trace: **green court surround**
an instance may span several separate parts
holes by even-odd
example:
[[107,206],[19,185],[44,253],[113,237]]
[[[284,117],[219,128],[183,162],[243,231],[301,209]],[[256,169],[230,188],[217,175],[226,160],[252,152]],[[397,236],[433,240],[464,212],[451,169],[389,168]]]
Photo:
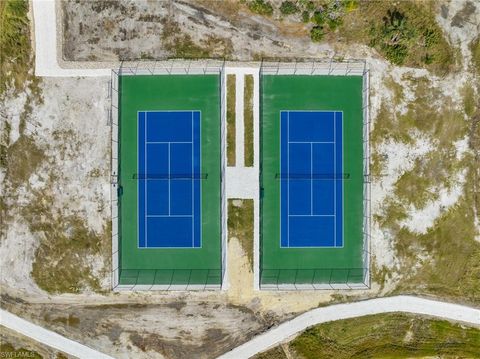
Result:
[[[261,80],[261,189],[261,222],[260,285],[335,283],[358,283],[364,281],[363,240],[362,218],[363,214],[363,136],[362,97],[362,76],[355,76],[262,75]],[[280,181],[274,177],[280,172],[280,110],[314,110],[343,111],[344,173],[349,173],[349,178],[344,181],[344,248],[280,248]]]
[[[120,119],[119,134],[119,187],[120,216],[119,227],[119,260],[120,266],[119,285],[187,284],[216,285],[221,284],[221,186],[220,182],[221,170],[221,150],[220,119],[221,103],[220,74],[217,75],[139,75],[135,76],[125,75],[119,76],[119,115]],[[201,162],[203,174],[208,174],[207,179],[202,179],[201,190],[202,202],[201,206],[202,216],[202,248],[163,249],[137,248],[137,189],[138,179],[134,179],[134,175],[137,171],[137,111],[154,111],[156,110],[201,110]]]

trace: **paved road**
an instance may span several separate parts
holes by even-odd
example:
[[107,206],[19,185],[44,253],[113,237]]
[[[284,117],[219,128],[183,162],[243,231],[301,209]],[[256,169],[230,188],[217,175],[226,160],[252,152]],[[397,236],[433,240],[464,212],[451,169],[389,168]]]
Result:
[[113,359],[112,357],[97,351],[91,348],[74,341],[66,338],[54,332],[41,327],[25,320],[4,310],[0,309],[0,325],[4,326],[8,328],[24,335],[55,349],[75,357],[89,359]]
[[338,320],[374,314],[394,312],[401,312],[418,314],[431,316],[449,320],[464,322],[476,326],[480,326],[480,309],[454,304],[408,296],[395,296],[397,297],[382,298],[374,299],[351,303],[334,305],[315,309],[305,313],[266,332],[254,338],[250,341],[222,355],[219,359],[236,359],[249,358],[257,353],[264,351],[294,336],[309,327],[318,324]]
[[[449,303],[408,296],[397,296],[386,298],[380,298],[319,308],[307,312],[264,333],[223,355],[218,359],[236,359],[249,358],[257,353],[272,347],[294,336],[309,327],[314,325],[331,321],[382,313],[401,312],[425,315],[461,322],[480,327],[480,309]],[[0,324],[15,331],[53,348],[79,358],[94,359],[113,358],[107,355],[34,324],[8,312],[0,309]]]

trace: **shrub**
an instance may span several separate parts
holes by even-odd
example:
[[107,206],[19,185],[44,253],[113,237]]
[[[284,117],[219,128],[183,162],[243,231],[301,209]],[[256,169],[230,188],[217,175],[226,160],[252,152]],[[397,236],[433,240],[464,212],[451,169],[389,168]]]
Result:
[[324,34],[323,27],[318,25],[316,26],[315,26],[311,29],[310,34],[311,40],[314,42],[320,42],[322,39]]
[[284,15],[288,15],[296,13],[299,10],[295,3],[287,0],[287,1],[282,2],[282,3],[280,7],[280,12]]
[[304,23],[308,23],[310,20],[310,15],[308,11],[303,11],[302,14],[302,20]]
[[344,19],[340,16],[330,16],[327,18],[327,22],[329,29],[333,31],[342,24],[343,20]]
[[306,9],[307,11],[311,12],[315,10],[315,3],[313,1],[309,0],[299,0],[300,5]]
[[408,26],[407,19],[404,14],[396,9],[386,11],[388,15],[383,18],[383,24],[380,29],[373,27],[371,29],[371,40],[370,45],[373,47],[379,47],[387,59],[394,64],[399,65],[403,64],[408,54],[408,45],[411,39],[415,37],[414,29]]
[[248,3],[249,10],[260,15],[269,16],[273,15],[273,8],[271,4],[267,1],[267,2],[263,0],[254,0]]
[[324,13],[323,9],[319,9],[314,12],[312,19],[313,22],[318,25],[321,26],[325,23],[326,18],[325,17],[325,11]]

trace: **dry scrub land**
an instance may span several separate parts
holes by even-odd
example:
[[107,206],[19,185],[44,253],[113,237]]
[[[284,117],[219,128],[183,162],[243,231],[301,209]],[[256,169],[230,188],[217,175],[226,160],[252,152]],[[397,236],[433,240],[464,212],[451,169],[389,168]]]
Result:
[[113,61],[129,59],[180,57],[224,57],[243,61],[272,57],[288,59],[310,57],[365,58],[370,67],[372,216],[372,289],[360,292],[335,291],[274,293],[256,292],[250,287],[252,251],[251,237],[251,202],[232,200],[229,243],[233,269],[245,270],[244,276],[230,269],[231,288],[228,292],[184,293],[110,293],[110,211],[109,207],[110,129],[107,119],[109,78],[34,78],[28,1],[0,1],[0,208],[2,222],[0,244],[1,299],[3,308],[117,357],[211,358],[302,311],[334,301],[350,300],[401,293],[412,293],[480,306],[480,241],[479,226],[480,116],[479,107],[480,41],[479,36],[480,6],[472,1],[304,1],[294,1],[296,11],[286,9],[283,1],[246,1],[104,2],[62,1],[63,57],[65,61]]

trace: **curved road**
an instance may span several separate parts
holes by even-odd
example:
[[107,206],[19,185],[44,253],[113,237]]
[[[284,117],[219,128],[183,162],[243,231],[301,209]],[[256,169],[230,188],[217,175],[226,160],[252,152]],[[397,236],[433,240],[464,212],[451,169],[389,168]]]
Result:
[[52,331],[46,329],[23,319],[7,311],[0,309],[0,325],[8,328],[22,334],[48,346],[55,349],[75,357],[89,359],[113,359],[112,357],[77,342],[69,339]]
[[[380,298],[344,304],[340,304],[314,309],[280,325],[254,338],[250,341],[222,355],[220,359],[236,359],[249,358],[259,352],[264,351],[290,338],[309,327],[320,323],[368,315],[393,312],[401,312],[425,315],[461,322],[471,325],[480,327],[480,309],[449,303],[408,296],[397,296],[386,298]],[[29,322],[0,308],[0,325],[4,326],[58,350],[79,358],[93,359],[110,358],[111,357],[56,333]]]
[[480,309],[449,303],[408,296],[395,296],[397,297],[380,298],[345,304],[340,304],[314,309],[305,313],[270,330],[254,338],[250,341],[222,355],[219,359],[238,359],[249,358],[254,355],[275,346],[299,333],[309,327],[318,324],[333,321],[375,314],[395,312],[401,312],[425,315],[456,321],[463,322],[475,326],[480,326]]

